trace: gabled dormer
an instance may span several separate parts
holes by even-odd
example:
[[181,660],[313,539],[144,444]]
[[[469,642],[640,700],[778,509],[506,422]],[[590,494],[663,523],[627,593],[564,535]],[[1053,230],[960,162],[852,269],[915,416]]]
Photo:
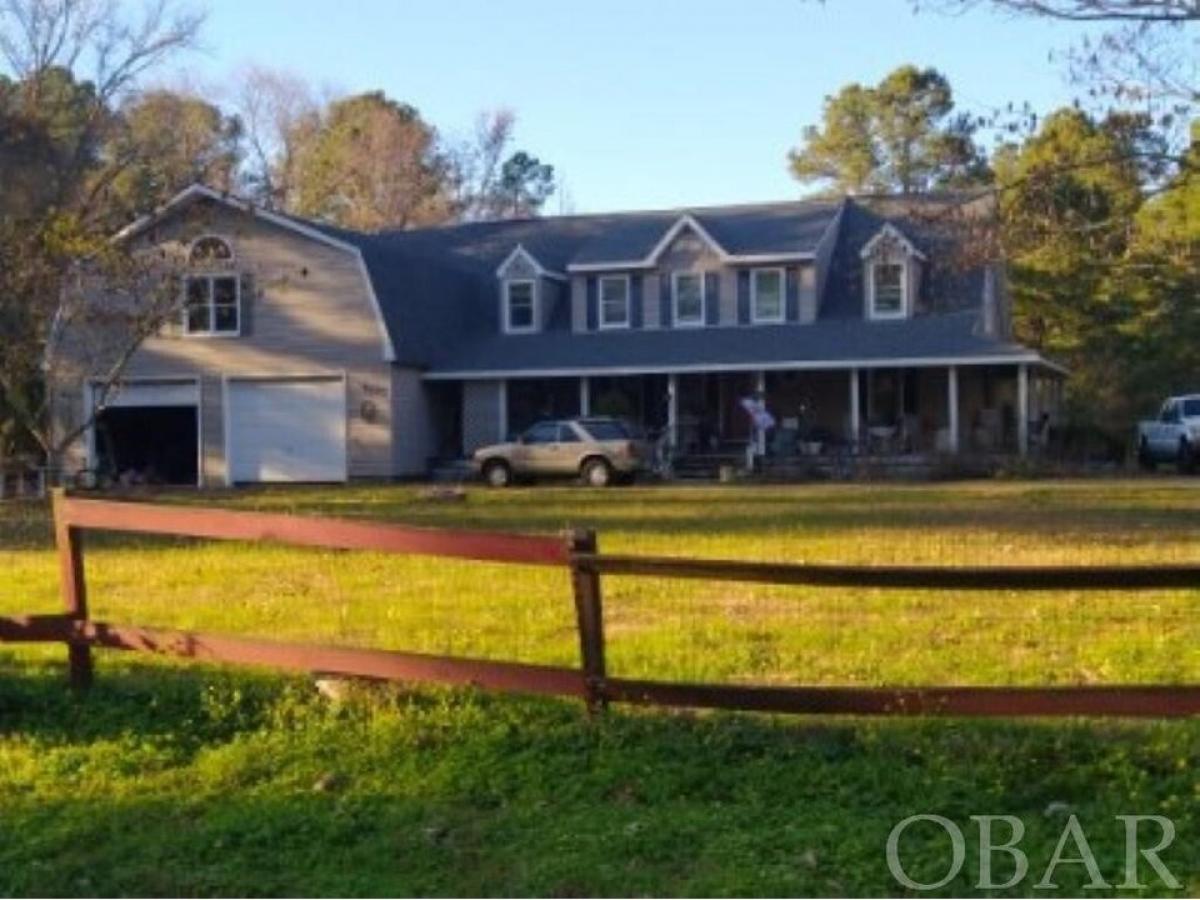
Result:
[[890,222],[885,224],[863,247],[860,254],[863,266],[864,300],[864,317],[871,320],[894,320],[912,317],[920,281],[921,269],[926,257],[901,230]]
[[519,243],[497,269],[500,308],[499,317],[501,331],[511,334],[533,333],[544,329],[552,316],[555,305],[560,301],[562,286],[568,280],[564,274],[547,269]]

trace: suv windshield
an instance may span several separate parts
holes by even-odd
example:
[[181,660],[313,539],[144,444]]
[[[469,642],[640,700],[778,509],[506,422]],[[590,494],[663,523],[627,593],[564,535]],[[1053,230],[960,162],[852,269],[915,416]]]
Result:
[[584,420],[579,423],[592,437],[597,442],[621,440],[628,440],[631,436],[627,428],[620,422],[616,420]]
[[1200,417],[1200,398],[1190,398],[1182,401],[1182,413],[1184,417]]

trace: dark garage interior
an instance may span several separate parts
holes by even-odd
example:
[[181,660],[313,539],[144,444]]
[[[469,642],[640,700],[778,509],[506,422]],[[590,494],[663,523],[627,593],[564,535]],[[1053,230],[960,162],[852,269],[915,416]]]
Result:
[[175,485],[196,485],[198,480],[198,452],[197,409],[193,406],[110,407],[97,416],[95,427],[95,444],[99,470],[119,479],[127,478],[137,483]]

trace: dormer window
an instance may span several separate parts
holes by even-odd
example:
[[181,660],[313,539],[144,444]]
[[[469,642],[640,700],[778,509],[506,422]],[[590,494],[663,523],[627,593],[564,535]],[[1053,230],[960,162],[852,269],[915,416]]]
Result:
[[630,324],[630,283],[628,275],[604,276],[599,279],[599,325],[600,329],[627,328]]
[[536,329],[535,305],[536,301],[536,283],[531,279],[505,281],[505,331],[512,333],[528,332]]
[[785,276],[783,268],[771,268],[767,269],[756,269],[751,272],[751,313],[753,323],[774,323],[783,322],[785,317]]
[[876,262],[871,265],[871,314],[873,318],[891,318],[904,316],[906,308],[905,271],[905,263],[893,262]]
[[673,275],[672,287],[674,322],[676,326],[688,327],[701,326],[705,321],[705,280],[704,273],[678,272]]
[[194,241],[189,252],[189,266],[192,271],[185,278],[183,321],[183,334],[190,336],[237,336],[241,333],[240,280],[236,272],[231,271],[234,261],[232,249],[228,242],[219,237],[207,236]]
[[910,316],[913,306],[911,294],[920,270],[915,268],[926,257],[894,224],[886,223],[861,250],[864,268],[865,316],[873,320],[901,319]]

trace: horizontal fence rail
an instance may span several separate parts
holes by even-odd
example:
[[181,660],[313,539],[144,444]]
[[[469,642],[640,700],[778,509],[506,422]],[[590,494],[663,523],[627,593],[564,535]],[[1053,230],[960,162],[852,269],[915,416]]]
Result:
[[224,540],[260,541],[318,548],[432,555],[470,560],[537,565],[567,565],[570,551],[562,538],[480,531],[434,529],[348,519],[324,518],[202,507],[106,501],[67,497],[59,501],[59,514],[68,527]]
[[117,625],[96,621],[82,621],[63,615],[0,620],[0,641],[75,641],[102,648],[144,652],[203,661],[266,666],[279,669],[387,680],[420,681],[474,686],[494,690],[583,697],[585,693],[585,681],[580,672],[557,667],[512,662],[448,657],[405,652],[330,646],[206,634],[162,628]]
[[[601,575],[615,575],[801,586],[1003,591],[1157,590],[1200,587],[1200,566],[1004,567],[850,566],[601,554],[592,531],[573,531],[557,537],[411,527],[403,525],[212,508],[82,499],[55,492],[53,502],[64,614],[0,618],[0,642],[65,642],[72,685],[85,688],[92,680],[92,648],[152,653],[189,659],[377,679],[467,685],[493,690],[583,698],[592,711],[610,702],[804,714],[1002,716],[1187,716],[1200,714],[1200,685],[1125,685],[1032,687],[950,686],[882,687],[798,686],[680,683],[612,677],[606,671]],[[579,668],[278,641],[98,622],[89,617],[81,535],[86,529],[213,539],[272,542],[309,547],[428,555],[478,561],[561,567],[570,574],[580,649]]]
[[1134,566],[1032,566],[949,567],[927,566],[863,566],[765,562],[624,555],[583,555],[576,556],[576,563],[603,574],[798,586],[1018,591],[1085,590],[1148,590],[1200,587],[1200,565]]

